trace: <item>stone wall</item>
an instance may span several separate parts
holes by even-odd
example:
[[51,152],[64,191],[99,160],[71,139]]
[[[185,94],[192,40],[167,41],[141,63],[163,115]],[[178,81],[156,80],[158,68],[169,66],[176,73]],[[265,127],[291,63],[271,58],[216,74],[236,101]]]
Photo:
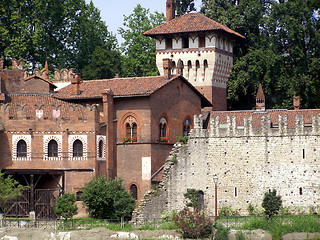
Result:
[[[265,192],[274,189],[281,195],[284,206],[291,207],[297,209],[302,208],[307,211],[309,206],[317,206],[320,202],[319,187],[320,183],[319,178],[320,169],[319,164],[319,152],[320,146],[319,129],[320,117],[313,116],[311,125],[306,125],[302,116],[295,115],[295,128],[288,128],[287,116],[279,118],[279,124],[276,128],[271,126],[269,117],[261,117],[261,126],[253,129],[252,118],[243,119],[244,124],[239,129],[235,124],[235,120],[228,117],[227,124],[219,124],[219,117],[211,119],[209,130],[201,128],[202,123],[199,117],[195,116],[194,123],[195,127],[192,131],[187,145],[173,150],[178,160],[166,172],[162,182],[159,187],[157,196],[145,202],[139,213],[140,218],[144,217],[155,218],[160,217],[162,211],[180,210],[184,207],[186,202],[183,196],[189,187],[202,190],[204,194],[204,207],[209,215],[214,215],[214,189],[213,176],[217,175],[219,179],[218,184],[218,209],[226,206],[230,206],[235,209],[239,209],[242,214],[246,214],[249,203],[260,206]],[[169,157],[166,164],[173,164]]]

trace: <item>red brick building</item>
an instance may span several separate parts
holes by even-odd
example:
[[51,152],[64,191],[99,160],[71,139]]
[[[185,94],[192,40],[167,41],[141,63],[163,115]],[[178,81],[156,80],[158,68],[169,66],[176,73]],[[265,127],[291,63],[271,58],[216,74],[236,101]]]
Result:
[[54,93],[55,85],[47,79],[48,71],[29,76],[22,68],[22,61],[13,60],[12,70],[0,68],[1,85],[0,104],[1,108],[0,129],[0,166],[7,174],[12,174],[23,183],[30,186],[29,205],[19,212],[20,216],[27,215],[29,211],[35,210],[39,217],[49,217],[43,213],[43,206],[36,201],[46,196],[49,200],[63,190],[76,193],[91,179],[100,175],[105,175],[110,178],[117,177],[123,178],[125,186],[137,199],[141,199],[146,191],[151,188],[151,177],[163,164],[177,137],[186,134],[193,125],[192,120],[194,114],[200,114],[201,108],[211,105],[190,83],[180,76],[171,76],[170,69],[166,69],[166,76],[134,78],[119,78],[89,81],[82,82],[79,76],[70,72],[69,76],[72,84]]

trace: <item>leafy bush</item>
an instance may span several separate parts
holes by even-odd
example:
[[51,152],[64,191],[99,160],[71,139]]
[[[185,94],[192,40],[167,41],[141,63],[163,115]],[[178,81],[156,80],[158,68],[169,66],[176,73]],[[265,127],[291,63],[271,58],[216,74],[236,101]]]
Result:
[[214,239],[217,240],[224,240],[228,239],[228,237],[229,229],[225,227],[220,223],[216,223],[216,221],[213,227],[216,229],[215,232]]
[[112,180],[108,180],[102,176],[95,180],[91,180],[82,190],[83,191],[82,196],[83,201],[88,208],[91,216],[95,218],[110,219],[121,219],[122,216],[127,220],[131,218],[132,211],[134,210],[135,205],[135,201],[122,184],[122,180],[118,178]]
[[262,216],[264,213],[264,209],[260,207],[256,206],[258,205],[254,205],[250,203],[249,204],[247,209],[248,211],[250,216]]
[[235,235],[236,240],[245,240],[246,239],[244,233],[241,231],[237,231]]
[[200,190],[192,189],[187,189],[187,193],[183,194],[185,195],[183,196],[189,200],[191,201],[185,206],[196,208],[199,208],[200,206],[199,198],[200,194]]
[[176,137],[178,142],[182,142],[182,143],[186,144],[188,140],[188,136],[178,136]]
[[269,218],[274,217],[272,216],[277,215],[282,205],[282,202],[281,197],[276,195],[276,190],[274,189],[270,192],[266,192],[263,199],[262,206],[265,210],[265,215]]
[[180,229],[183,238],[204,238],[209,237],[212,231],[212,221],[201,211],[197,209],[196,208],[193,212],[188,208],[186,207],[178,213],[174,218],[175,223]]
[[71,193],[64,193],[63,195],[59,196],[56,202],[54,210],[56,214],[56,215],[61,216],[66,220],[73,217],[76,213],[77,214],[78,209],[76,205],[75,206],[76,199],[76,195]]
[[239,213],[240,209],[233,209],[233,208],[229,206],[224,206],[226,207],[223,207],[219,210],[218,215],[221,216],[237,216],[241,215]]
[[10,201],[15,199],[20,196],[21,196],[23,190],[28,189],[28,187],[26,186],[22,186],[19,182],[14,179],[13,179],[11,175],[5,177],[5,174],[0,171],[0,209],[1,211],[1,207],[5,214],[7,209],[7,208]]

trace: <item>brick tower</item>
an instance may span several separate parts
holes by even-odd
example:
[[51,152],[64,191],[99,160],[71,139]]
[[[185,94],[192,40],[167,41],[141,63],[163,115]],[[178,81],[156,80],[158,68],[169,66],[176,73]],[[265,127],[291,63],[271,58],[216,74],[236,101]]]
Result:
[[161,75],[163,75],[163,59],[169,58],[172,62],[173,74],[181,74],[201,92],[213,105],[212,110],[227,110],[227,99],[226,86],[233,64],[233,47],[232,40],[245,37],[230,29],[199,13],[190,13],[175,19],[175,6],[173,0],[167,0],[166,5],[166,10],[167,22],[163,24],[145,32],[144,35],[149,36],[156,39],[156,64]]

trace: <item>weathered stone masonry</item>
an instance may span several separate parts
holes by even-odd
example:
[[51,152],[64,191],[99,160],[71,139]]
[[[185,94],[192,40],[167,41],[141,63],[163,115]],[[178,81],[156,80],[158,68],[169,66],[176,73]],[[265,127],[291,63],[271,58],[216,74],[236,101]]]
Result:
[[[319,154],[320,145],[319,141],[320,127],[320,116],[312,116],[312,124],[305,123],[303,115],[295,115],[294,128],[288,122],[288,116],[279,113],[276,126],[272,126],[270,116],[266,114],[261,114],[258,128],[252,117],[245,117],[241,120],[242,124],[238,125],[237,113],[230,112],[224,124],[219,120],[219,116],[212,116],[209,130],[201,128],[201,122],[200,117],[195,116],[194,122],[195,128],[191,133],[188,144],[174,149],[165,166],[165,173],[157,195],[144,203],[144,207],[139,213],[140,217],[158,218],[162,211],[180,210],[184,207],[186,202],[183,195],[189,187],[204,191],[204,207],[208,214],[214,215],[214,190],[213,175],[217,175],[219,179],[218,188],[218,208],[225,206],[240,209],[241,213],[245,214],[249,203],[261,205],[264,193],[270,189],[276,189],[282,197],[284,206],[301,207],[306,207],[318,205],[320,201],[319,192],[320,179]],[[171,162],[172,155],[177,155],[177,163]]]

